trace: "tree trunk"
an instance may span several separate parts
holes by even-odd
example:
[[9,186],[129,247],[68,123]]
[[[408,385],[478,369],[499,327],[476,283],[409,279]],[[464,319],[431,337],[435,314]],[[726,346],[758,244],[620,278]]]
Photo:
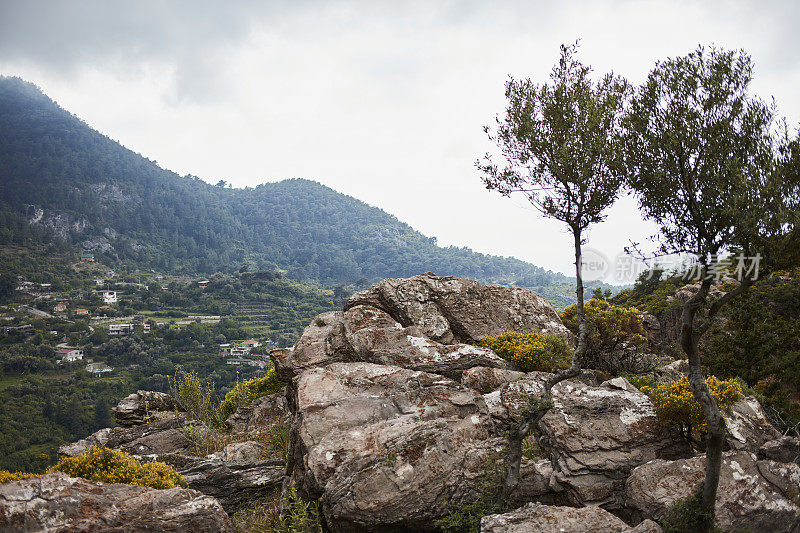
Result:
[[707,532],[712,530],[714,521],[714,510],[722,460],[722,448],[725,431],[725,423],[715,400],[707,388],[702,371],[698,345],[702,333],[695,331],[695,319],[698,311],[705,302],[711,285],[711,279],[704,279],[698,292],[684,304],[681,321],[681,345],[688,358],[689,366],[688,380],[694,396],[701,406],[707,423],[706,452],[707,462],[702,494],[701,509],[705,516],[705,524]]
[[520,470],[522,455],[522,443],[525,437],[536,428],[538,423],[550,407],[550,392],[553,386],[562,381],[577,376],[580,372],[586,340],[586,323],[584,311],[583,296],[584,291],[581,272],[581,230],[574,230],[575,241],[576,275],[577,316],[579,328],[577,348],[573,354],[572,362],[570,368],[556,372],[552,378],[545,383],[543,396],[538,405],[524,413],[517,427],[512,429],[509,433],[509,438],[506,475],[501,492],[502,503],[506,503],[519,482]]
[[587,327],[584,306],[584,289],[582,277],[582,260],[581,233],[580,229],[573,229],[576,273],[576,295],[577,299],[576,306],[576,315],[578,326],[578,335],[576,348],[574,353],[572,366],[575,367],[577,362],[578,369],[583,361],[586,348]]

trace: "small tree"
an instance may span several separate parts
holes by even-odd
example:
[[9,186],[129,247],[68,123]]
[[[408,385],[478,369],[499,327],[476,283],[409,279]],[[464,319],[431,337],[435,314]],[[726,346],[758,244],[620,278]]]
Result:
[[496,133],[492,133],[487,125],[484,129],[502,154],[505,164],[502,168],[495,164],[489,154],[476,163],[486,187],[507,196],[516,193],[522,194],[543,215],[563,222],[571,229],[575,253],[578,334],[576,347],[570,368],[556,373],[546,386],[545,400],[529,411],[510,438],[508,474],[504,488],[504,497],[508,496],[518,483],[523,439],[545,412],[550,389],[558,382],[578,374],[586,345],[586,324],[583,305],[582,250],[588,226],[604,219],[604,211],[617,199],[622,181],[620,171],[621,152],[620,126],[628,86],[624,80],[609,73],[596,83],[589,79],[590,68],[581,64],[575,57],[578,43],[568,46],[562,45],[559,63],[551,70],[550,83],[536,84],[529,79],[519,80],[509,79],[505,87],[508,106],[502,121],[498,116]]
[[[726,422],[704,380],[698,343],[722,307],[749,287],[769,270],[797,260],[797,211],[796,144],[789,143],[787,128],[774,120],[774,107],[746,94],[752,75],[752,62],[746,53],[699,48],[688,56],[658,63],[636,94],[624,123],[627,132],[625,160],[630,182],[639,199],[643,214],[660,225],[659,254],[692,254],[697,260],[696,270],[700,281],[699,290],[683,304],[680,340],[689,362],[689,382],[693,395],[701,405],[707,426],[706,439],[707,466],[702,492],[701,509],[708,529],[712,528]],[[739,285],[713,301],[707,301],[712,284],[722,273],[722,266],[731,262],[720,259],[724,251],[741,251],[740,262],[732,261],[740,280]]]

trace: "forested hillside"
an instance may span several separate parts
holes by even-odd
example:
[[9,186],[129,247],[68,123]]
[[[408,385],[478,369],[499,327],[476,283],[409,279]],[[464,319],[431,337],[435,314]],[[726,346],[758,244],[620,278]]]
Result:
[[213,186],[193,176],[178,176],[99,133],[49,99],[37,87],[18,78],[0,77],[0,244],[22,244],[29,239],[54,241],[61,249],[90,250],[108,264],[122,263],[169,272],[208,273],[230,271],[248,263],[259,269],[281,268],[292,278],[326,284],[368,282],[387,277],[404,277],[427,271],[472,278],[488,283],[509,284],[536,289],[561,308],[574,299],[572,279],[517,260],[475,253],[466,248],[442,247],[388,213],[312,181],[295,179],[241,189]]

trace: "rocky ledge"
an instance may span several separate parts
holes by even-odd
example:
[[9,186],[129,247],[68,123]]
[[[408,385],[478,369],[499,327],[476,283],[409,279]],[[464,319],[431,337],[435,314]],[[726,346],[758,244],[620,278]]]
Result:
[[[385,280],[350,298],[342,310],[316,316],[293,348],[272,353],[277,372],[288,384],[285,393],[262,398],[231,416],[226,423],[239,441],[205,458],[192,455],[184,428],[194,422],[175,410],[171,399],[143,391],[123,400],[116,411],[120,427],[105,429],[60,451],[74,455],[92,443],[127,451],[142,459],[167,461],[183,474],[190,487],[171,492],[137,488],[122,489],[58,477],[12,483],[14,498],[0,499],[0,516],[23,529],[29,524],[82,524],[83,516],[66,488],[45,499],[37,496],[49,482],[102,494],[131,489],[135,503],[120,508],[136,515],[135,498],[157,498],[150,493],[166,492],[180,510],[194,507],[185,502],[198,501],[197,527],[229,528],[223,509],[233,512],[280,490],[295,489],[304,500],[317,502],[328,532],[435,531],[435,521],[473,502],[486,490],[487,475],[503,460],[507,432],[531,398],[542,397],[546,372],[522,372],[490,350],[473,345],[481,337],[509,330],[557,334],[572,343],[572,337],[548,302],[530,291],[501,287],[487,287],[470,280],[426,274],[412,278]],[[560,383],[552,391],[553,406],[538,424],[535,456],[522,462],[521,480],[511,499],[519,509],[482,518],[484,532],[549,531],[614,531],[657,532],[669,506],[699,483],[704,463],[679,433],[659,425],[650,399],[623,378],[605,380],[598,372],[584,371],[578,378]],[[776,433],[754,398],[744,398],[727,412],[729,432],[717,511],[723,531],[751,530],[797,531],[800,526],[798,454],[800,443]],[[290,421],[288,461],[263,460],[254,436],[265,423],[280,417]],[[677,361],[658,371],[665,376],[680,375],[682,365]],[[133,525],[160,518],[149,512],[128,519]]]

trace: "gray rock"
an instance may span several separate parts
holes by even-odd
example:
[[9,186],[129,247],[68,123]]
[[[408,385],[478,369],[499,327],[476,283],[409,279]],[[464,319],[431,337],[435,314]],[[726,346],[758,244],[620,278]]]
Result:
[[572,341],[572,335],[562,323],[557,313],[546,299],[530,291],[516,288],[486,286],[472,280],[448,276],[442,277],[428,273],[404,279],[386,279],[361,292],[354,294],[345,305],[345,311],[362,304],[384,311],[404,327],[417,326],[426,338],[446,344],[461,343],[474,344],[484,336],[493,336],[508,330],[525,332],[552,333]]
[[461,381],[462,385],[484,394],[490,393],[505,384],[513,381],[524,376],[523,372],[490,367],[476,366],[462,372]]
[[753,397],[746,397],[733,404],[725,413],[727,433],[726,441],[732,450],[745,450],[756,453],[766,442],[780,438],[781,434],[777,431],[767,418],[759,402]]
[[757,455],[759,459],[766,459],[784,463],[797,462],[800,460],[800,440],[794,437],[782,436],[776,439],[766,442],[759,448]]
[[[715,509],[716,524],[724,531],[768,531],[777,533],[795,531],[800,527],[800,507],[794,502],[800,482],[800,466],[793,463],[778,463],[771,461],[757,461],[753,454],[743,451],[731,451],[724,454]],[[637,510],[646,518],[661,521],[677,499],[689,496],[703,481],[706,461],[704,455],[688,459],[669,461],[658,459],[637,467],[626,481],[626,494],[628,506]]]
[[493,424],[481,395],[442,376],[394,367],[364,363],[335,363],[328,366],[306,371],[298,379],[291,405],[296,406],[289,468],[291,484],[307,497],[318,499],[331,531],[398,530],[429,530],[434,519],[444,516],[452,506],[475,498],[482,471],[499,460],[503,439],[492,437]]
[[119,532],[160,531],[171,532],[234,532],[233,527],[227,514],[215,499],[191,489],[176,488],[164,490],[121,484],[106,484],[70,477],[62,473],[52,473],[38,479],[29,479],[0,485],[0,529],[11,532],[38,531],[65,532],[113,531]]
[[584,533],[591,531],[614,533],[630,532],[631,528],[619,518],[599,507],[593,506],[578,508],[553,506],[536,503],[530,503],[525,506],[509,513],[484,516],[481,521],[481,533]]
[[129,427],[142,424],[147,422],[159,412],[164,412],[185,411],[174,398],[168,394],[152,391],[141,391],[131,394],[119,402],[112,410],[114,413],[117,424],[124,427]]
[[330,312],[317,316],[304,331],[293,350],[271,354],[279,377],[288,381],[305,370],[338,362],[367,362],[441,374],[459,380],[463,371],[476,366],[486,366],[510,370],[514,366],[488,349],[468,344],[444,344],[430,340],[418,326],[403,327],[383,311],[367,306],[355,306],[344,312]]
[[254,400],[251,404],[239,408],[225,421],[225,425],[231,433],[240,435],[245,434],[254,435],[267,426],[279,421],[284,422],[289,422],[289,413],[285,393],[275,393]]
[[539,423],[541,433],[540,444],[543,450],[553,461],[554,479],[565,491],[566,501],[574,505],[602,505],[608,509],[618,509],[624,506],[625,480],[634,468],[656,458],[691,457],[691,451],[686,441],[675,432],[660,425],[654,411],[651,400],[623,378],[615,378],[596,388],[571,381],[561,382],[552,389],[553,408],[548,411]]

